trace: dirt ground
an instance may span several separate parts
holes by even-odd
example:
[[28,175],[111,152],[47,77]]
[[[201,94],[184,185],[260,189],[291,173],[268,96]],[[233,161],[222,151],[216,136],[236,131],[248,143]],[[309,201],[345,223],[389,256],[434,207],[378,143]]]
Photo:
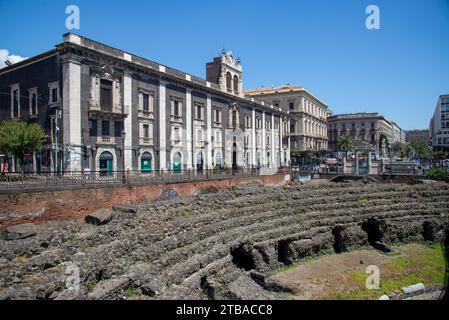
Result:
[[[271,279],[292,290],[291,298],[300,300],[313,299],[376,299],[391,288],[394,279],[393,286],[399,286],[393,290],[399,294],[402,284],[414,284],[421,279],[426,286],[440,282],[432,278],[427,281],[427,275],[416,270],[427,270],[431,275],[435,273],[438,280],[444,272],[444,262],[441,268],[437,265],[440,260],[438,248],[431,248],[422,244],[408,244],[392,248],[394,252],[388,255],[373,249],[366,249],[340,254],[331,255],[309,260],[297,265],[290,267],[285,271],[279,272],[272,276]],[[366,274],[366,268],[371,265],[377,265],[380,271],[381,289],[370,292],[365,288],[366,278],[371,274]],[[426,262],[433,259],[435,263],[430,265]]]

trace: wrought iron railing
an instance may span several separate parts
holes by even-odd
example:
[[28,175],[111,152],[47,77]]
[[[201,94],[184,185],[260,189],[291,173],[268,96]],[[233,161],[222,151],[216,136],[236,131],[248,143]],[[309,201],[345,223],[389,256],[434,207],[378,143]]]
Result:
[[165,171],[156,170],[151,172],[133,171],[103,171],[81,172],[65,172],[64,174],[46,173],[8,173],[0,174],[0,192],[21,191],[31,189],[56,189],[64,187],[109,186],[130,185],[140,185],[164,183],[192,182],[197,181],[226,179],[236,177],[254,177],[259,175],[259,169],[212,169],[210,170],[201,170]]

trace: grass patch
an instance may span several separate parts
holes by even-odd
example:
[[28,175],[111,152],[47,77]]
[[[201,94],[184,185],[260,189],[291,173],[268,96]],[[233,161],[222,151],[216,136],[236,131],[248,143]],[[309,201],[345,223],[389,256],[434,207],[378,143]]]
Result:
[[130,297],[136,296],[137,295],[135,291],[134,286],[131,284],[124,289],[125,296],[129,298]]
[[370,275],[361,270],[346,272],[345,277],[347,280],[346,290],[326,296],[325,299],[348,300],[370,300],[377,299],[384,294],[389,295],[393,293],[398,292],[404,287],[418,283],[423,283],[427,286],[440,285],[444,285],[445,267],[445,262],[442,250],[440,244],[424,245],[423,247],[422,254],[418,254],[406,257],[400,256],[392,256],[392,261],[380,267],[380,288],[371,290],[366,288],[366,279]]

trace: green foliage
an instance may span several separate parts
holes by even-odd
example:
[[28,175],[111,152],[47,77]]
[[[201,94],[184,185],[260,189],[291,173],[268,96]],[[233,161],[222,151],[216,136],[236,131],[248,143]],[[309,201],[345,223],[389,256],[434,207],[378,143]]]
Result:
[[136,296],[136,291],[135,293],[134,287],[131,283],[130,285],[126,287],[124,291],[125,295],[125,296],[129,298],[130,297]]
[[29,152],[36,152],[41,150],[43,142],[45,138],[45,133],[43,129],[40,125],[35,123],[31,124],[14,120],[9,120],[1,123],[0,126],[0,149],[11,152],[23,163],[24,155]]
[[443,181],[449,182],[449,177],[446,170],[442,168],[432,168],[428,170],[426,177],[428,179],[434,180]]
[[394,155],[398,156],[402,158],[406,156],[406,153],[407,149],[406,145],[400,142],[396,142],[391,145],[391,149]]
[[427,143],[417,141],[413,141],[410,143],[410,147],[411,149],[413,154],[420,159],[424,159],[423,160],[432,158],[431,157],[431,151]]
[[338,140],[337,147],[339,151],[343,151],[348,152],[354,150],[355,145],[353,136],[349,134],[347,134],[339,137]]

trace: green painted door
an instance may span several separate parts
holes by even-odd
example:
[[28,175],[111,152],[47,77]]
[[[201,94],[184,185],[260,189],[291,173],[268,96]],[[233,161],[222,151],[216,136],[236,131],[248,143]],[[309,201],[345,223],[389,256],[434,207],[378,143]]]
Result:
[[145,152],[142,154],[141,161],[141,171],[145,173],[145,172],[147,173],[152,171],[152,157],[151,153],[147,152]]
[[151,159],[143,159],[142,158],[141,163],[142,172],[151,172]]

